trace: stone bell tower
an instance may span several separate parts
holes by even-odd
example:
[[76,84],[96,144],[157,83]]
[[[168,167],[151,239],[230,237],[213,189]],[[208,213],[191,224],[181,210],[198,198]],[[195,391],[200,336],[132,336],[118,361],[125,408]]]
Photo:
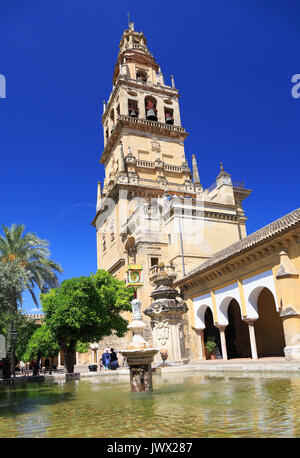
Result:
[[[104,139],[104,147],[99,162],[105,166],[105,176],[103,187],[98,182],[96,214],[92,222],[97,231],[97,264],[99,269],[104,269],[125,281],[127,265],[132,264],[143,266],[143,286],[138,289],[138,297],[142,302],[142,311],[150,305],[153,286],[150,281],[152,268],[162,262],[173,266],[177,278],[209,258],[217,251],[239,240],[246,235],[244,212],[241,205],[242,200],[251,193],[240,183],[236,185],[222,167],[215,183],[205,190],[202,186],[196,156],[192,156],[192,172],[185,157],[184,141],[188,135],[181,123],[178,91],[175,86],[174,77],[170,75],[170,84],[166,84],[161,68],[149,51],[144,33],[133,30],[135,25],[131,22],[123,34],[114,70],[112,91],[107,102],[103,102],[102,120]],[[150,323],[149,317],[143,318]]]

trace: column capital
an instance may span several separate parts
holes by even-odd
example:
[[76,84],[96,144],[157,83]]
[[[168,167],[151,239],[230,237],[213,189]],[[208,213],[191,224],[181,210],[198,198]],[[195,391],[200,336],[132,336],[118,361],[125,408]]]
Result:
[[254,321],[255,321],[259,318],[257,317],[258,318],[250,317],[252,318],[244,316],[242,317],[242,321],[247,322],[249,324],[254,323]]
[[192,328],[196,333],[198,335],[202,334],[200,333],[203,332],[205,328],[198,328],[192,327]]

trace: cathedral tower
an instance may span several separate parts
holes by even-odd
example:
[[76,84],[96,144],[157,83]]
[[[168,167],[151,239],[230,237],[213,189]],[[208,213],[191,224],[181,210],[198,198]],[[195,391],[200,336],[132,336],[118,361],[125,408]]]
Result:
[[105,177],[102,189],[98,183],[96,214],[92,223],[97,228],[97,264],[99,269],[105,269],[125,281],[127,264],[142,264],[144,284],[138,292],[144,310],[149,304],[152,287],[150,281],[154,266],[162,262],[173,267],[178,278],[206,260],[216,252],[246,236],[244,212],[241,205],[242,200],[252,192],[245,189],[242,183],[234,183],[222,166],[215,183],[205,190],[202,185],[201,175],[204,171],[203,160],[197,164],[196,155],[192,156],[192,173],[185,155],[184,142],[188,134],[181,122],[178,93],[172,75],[170,85],[166,84],[160,67],[149,50],[144,34],[134,30],[134,24],[130,23],[128,29],[124,31],[119,47],[119,52],[113,75],[113,87],[107,103],[103,103],[103,121],[104,147],[100,160],[105,168]]

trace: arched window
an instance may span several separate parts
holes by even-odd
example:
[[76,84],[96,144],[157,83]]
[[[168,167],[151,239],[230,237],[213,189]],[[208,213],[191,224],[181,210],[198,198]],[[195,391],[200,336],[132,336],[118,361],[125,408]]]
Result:
[[166,124],[174,125],[172,124],[174,124],[173,109],[169,108],[166,108],[164,109],[165,113],[165,120]]
[[145,96],[145,103],[146,115],[146,119],[156,121],[158,120],[157,115],[156,103],[157,103],[155,98],[151,96],[147,96],[146,98]]
[[138,118],[139,111],[138,107],[138,103],[137,100],[128,99],[128,114],[131,118],[132,117]]
[[114,111],[112,108],[110,115],[110,119],[111,119],[113,123],[112,127],[111,132],[112,133],[114,129]]
[[142,69],[137,69],[136,72],[136,79],[139,81],[146,83],[146,82],[148,78],[148,74],[146,70]]

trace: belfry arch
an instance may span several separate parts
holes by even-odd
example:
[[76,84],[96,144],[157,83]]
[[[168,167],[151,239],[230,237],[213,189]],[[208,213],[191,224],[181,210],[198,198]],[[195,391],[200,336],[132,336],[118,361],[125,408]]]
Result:
[[227,351],[228,359],[239,358],[247,358],[251,357],[251,350],[249,334],[248,326],[246,322],[242,320],[241,311],[239,304],[236,299],[232,299],[228,305],[227,310],[227,314],[228,324],[225,329],[226,347]]
[[211,309],[209,308],[211,307],[207,307],[204,314],[204,320],[205,326],[203,334],[204,340],[204,346],[209,338],[213,338],[215,341],[217,345],[219,351],[221,354],[221,345],[220,334],[219,330],[214,324],[213,314]]
[[275,299],[273,293],[266,287],[252,292],[254,297],[257,297],[256,302],[254,305],[258,314],[258,319],[254,321],[254,326],[256,342],[258,357],[273,357],[277,356],[280,357],[284,356],[285,339],[282,321],[276,307]]

